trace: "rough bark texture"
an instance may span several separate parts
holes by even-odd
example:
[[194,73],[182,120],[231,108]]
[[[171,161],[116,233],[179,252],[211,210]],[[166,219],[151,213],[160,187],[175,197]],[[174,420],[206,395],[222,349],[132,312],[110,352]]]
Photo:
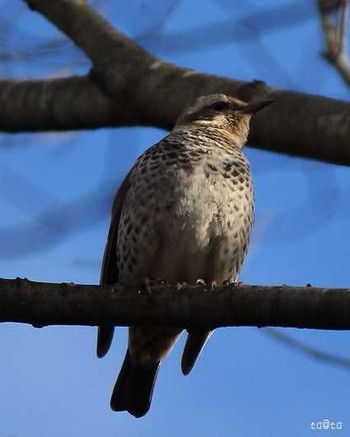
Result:
[[95,285],[87,285],[40,283],[18,278],[14,280],[0,280],[0,321],[28,323],[38,327],[49,325],[97,325],[108,322],[121,326],[138,325],[165,325],[185,328],[204,327],[211,328],[229,326],[270,326],[327,329],[350,329],[350,290],[306,287],[234,285],[228,285],[214,288],[199,286],[153,286],[151,291],[127,290],[120,287],[102,287]]
[[348,103],[327,98],[274,89],[266,86],[261,82],[248,83],[227,78],[209,75],[178,67],[157,59],[116,30],[83,1],[59,0],[52,2],[40,0],[25,0],[28,5],[45,16],[81,48],[92,61],[93,67],[91,74],[83,77],[37,81],[0,81],[0,130],[10,132],[79,129],[133,125],[150,125],[171,129],[181,109],[198,95],[219,92],[235,95],[247,100],[268,96],[275,100],[275,104],[257,116],[253,123],[249,143],[257,147],[334,162],[346,164],[350,163],[350,107]]

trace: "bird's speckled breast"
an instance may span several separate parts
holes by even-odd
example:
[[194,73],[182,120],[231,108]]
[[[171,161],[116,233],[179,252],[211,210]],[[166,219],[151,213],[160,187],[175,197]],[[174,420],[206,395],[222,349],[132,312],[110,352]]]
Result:
[[226,280],[234,280],[244,259],[253,222],[254,210],[253,186],[248,162],[240,149],[219,131],[195,128],[171,133],[163,140],[145,152],[137,161],[132,171],[130,185],[125,201],[119,226],[117,256],[121,282],[140,285],[144,278],[163,279],[169,282],[194,282],[198,279],[220,283]]

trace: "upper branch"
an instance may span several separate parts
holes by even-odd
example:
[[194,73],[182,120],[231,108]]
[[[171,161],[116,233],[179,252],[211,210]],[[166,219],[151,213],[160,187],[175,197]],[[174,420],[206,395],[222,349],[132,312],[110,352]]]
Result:
[[108,286],[40,283],[18,278],[14,280],[0,280],[0,322],[21,322],[39,326],[63,324],[67,325],[92,325],[111,324],[124,326],[137,325],[152,325],[172,326],[184,328],[213,328],[227,326],[271,326],[328,329],[350,329],[350,290],[306,287],[237,285],[233,284],[213,288],[209,287],[184,285],[180,286],[156,286],[150,292],[138,289]]
[[157,59],[112,27],[82,0],[25,0],[29,6],[40,12],[77,43],[93,62],[93,74],[86,77],[37,81],[0,81],[0,129],[6,131],[78,129],[130,125],[150,125],[168,129],[172,127],[182,109],[200,95],[219,92],[235,95],[246,100],[268,95],[275,100],[275,105],[255,117],[252,123],[249,143],[257,147],[324,160],[346,164],[350,164],[350,106],[347,102],[270,88],[261,82],[250,83],[209,75],[178,67]]

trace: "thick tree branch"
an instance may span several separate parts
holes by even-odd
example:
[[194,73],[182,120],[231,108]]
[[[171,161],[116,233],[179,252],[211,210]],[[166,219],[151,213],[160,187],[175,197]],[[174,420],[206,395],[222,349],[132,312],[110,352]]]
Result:
[[137,325],[165,325],[185,328],[206,327],[210,328],[228,326],[271,326],[325,329],[350,329],[350,290],[306,287],[274,286],[229,285],[212,288],[208,287],[183,285],[178,287],[158,285],[149,291],[118,287],[103,287],[95,285],[55,284],[34,282],[18,278],[14,280],[0,280],[0,322],[15,322],[28,323],[39,327],[47,325],[100,325],[107,322],[122,326]]
[[269,88],[261,82],[249,83],[201,73],[178,67],[157,59],[113,28],[84,2],[71,0],[58,0],[51,2],[40,0],[25,0],[29,5],[47,17],[80,46],[94,63],[93,74],[88,77],[81,77],[43,81],[0,81],[0,129],[4,131],[80,129],[109,126],[148,125],[171,128],[183,107],[199,95],[216,92],[231,94],[247,100],[268,95],[275,100],[275,104],[257,116],[253,122],[249,143],[256,147],[346,164],[350,164],[350,107],[348,103],[325,98]]
[[48,80],[25,80],[21,81],[9,80],[0,80],[0,131],[7,132],[42,131],[96,128],[101,126],[114,125],[114,120],[121,118],[122,124],[126,122],[126,117],[117,99],[110,99],[87,77],[72,77],[67,78]]

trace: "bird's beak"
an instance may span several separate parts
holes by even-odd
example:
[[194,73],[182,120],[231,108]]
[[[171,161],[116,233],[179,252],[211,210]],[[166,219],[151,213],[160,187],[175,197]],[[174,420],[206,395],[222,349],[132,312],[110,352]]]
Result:
[[273,103],[274,103],[274,100],[268,99],[270,100],[263,100],[251,103],[250,103],[246,106],[240,109],[236,110],[237,113],[246,114],[255,114]]

